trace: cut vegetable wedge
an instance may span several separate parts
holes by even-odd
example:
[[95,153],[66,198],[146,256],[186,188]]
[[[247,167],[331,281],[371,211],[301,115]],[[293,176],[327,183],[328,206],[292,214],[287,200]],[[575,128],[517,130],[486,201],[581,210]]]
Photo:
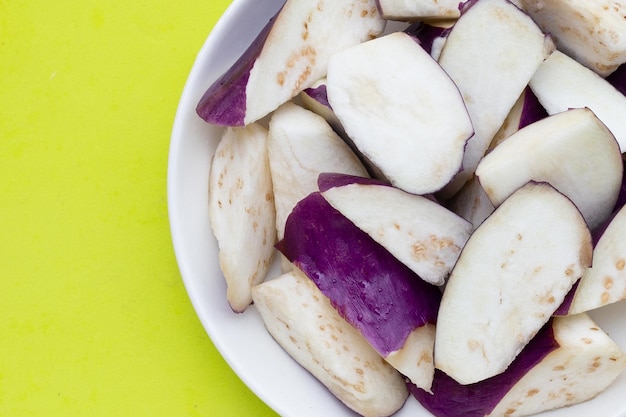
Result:
[[[436,417],[523,417],[549,410],[568,406],[591,399],[608,387],[626,368],[626,356],[619,346],[585,314],[562,318],[554,318],[533,338],[506,371],[491,378],[474,384],[462,385],[440,371],[436,371],[431,394],[411,386],[411,393]],[[572,416],[577,414],[572,409]]]
[[620,145],[621,152],[626,152],[626,123],[624,123],[624,114],[626,114],[626,97],[606,80],[600,76],[560,51],[556,51],[541,65],[533,76],[529,84],[533,91],[549,114],[559,113],[572,108],[581,108],[586,107],[592,110],[596,115],[611,131]]
[[617,200],[622,181],[623,165],[619,146],[612,134],[591,110],[582,108],[565,111],[543,119],[516,132],[481,160],[476,171],[479,182],[494,205],[497,206],[518,188],[529,181],[548,182],[574,202],[583,215],[590,228],[594,229],[609,217]]
[[475,383],[503,372],[529,341],[549,319],[571,288],[591,263],[592,245],[590,232],[581,214],[572,202],[547,183],[528,183],[514,193],[486,220],[473,233],[463,250],[449,278],[439,310],[435,349],[436,366],[461,384]]
[[278,239],[282,239],[286,219],[296,203],[313,191],[317,191],[317,180],[320,173],[329,171],[367,177],[367,171],[355,154],[322,117],[289,101],[275,111],[270,119],[268,144],[270,164],[277,217],[276,224]]
[[289,355],[327,387],[332,393],[351,409],[366,417],[379,417],[392,415],[402,407],[408,395],[403,376],[383,359],[368,343],[357,330],[344,320],[331,305],[327,297],[323,295],[311,280],[296,270],[266,282],[253,289],[253,297],[255,306],[260,313],[267,330]]
[[350,183],[346,184],[345,175],[336,175],[332,176],[322,174],[319,180],[321,193],[331,205],[412,270],[424,280],[435,285],[443,285],[456,261],[472,230],[472,224],[435,202],[423,196],[410,194],[396,188],[385,185],[375,184],[353,176]]
[[418,386],[429,390],[434,371],[432,351],[434,342],[434,328],[441,295],[439,288],[425,282],[331,206],[320,193],[312,193],[297,204],[287,221],[284,238],[277,246],[281,252],[310,278],[327,297],[343,318],[356,328],[383,357]]
[[227,299],[234,312],[243,312],[252,301],[251,289],[265,279],[274,253],[274,244],[276,240],[275,221],[276,217],[267,149],[267,130],[256,123],[243,128],[230,128],[226,129],[213,157],[209,178],[209,213],[210,223],[219,245],[219,262],[227,284]]
[[240,126],[259,120],[325,75],[329,58],[333,53],[377,36],[383,32],[386,22],[380,17],[374,0],[335,0],[331,2],[313,2],[305,0],[288,0],[282,8],[237,62],[219,79],[209,87],[198,104],[197,113],[204,120],[217,125]]
[[482,0],[467,2],[462,15],[452,28],[447,37],[438,62],[455,82],[462,94],[476,133],[468,142],[463,161],[463,169],[441,195],[447,198],[453,196],[473,174],[480,160],[511,109],[544,59],[552,53],[554,47],[550,38],[546,36],[528,16],[507,0]]
[[391,34],[353,47],[334,55],[329,62],[327,81],[327,91],[330,104],[354,144],[366,158],[378,167],[383,174],[394,186],[415,194],[431,193],[443,187],[460,169],[466,141],[472,134],[472,126],[460,93],[450,78],[422,47],[408,33],[396,32]]
[[623,36],[626,31],[626,5],[623,1],[607,0],[552,0],[548,1],[540,0],[519,0],[524,10],[536,21],[543,31],[552,35],[559,49],[602,76],[606,76],[613,72],[618,66],[626,61],[626,40]]

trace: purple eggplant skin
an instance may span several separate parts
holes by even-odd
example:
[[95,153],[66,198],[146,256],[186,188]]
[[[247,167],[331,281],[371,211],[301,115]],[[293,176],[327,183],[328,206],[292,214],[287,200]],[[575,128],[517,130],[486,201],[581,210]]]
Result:
[[484,417],[492,411],[512,387],[530,370],[539,363],[550,353],[559,347],[553,332],[551,319],[537,334],[520,353],[505,372],[480,382],[467,385],[460,384],[440,370],[436,369],[432,387],[432,395],[408,382],[409,391],[422,405],[436,417]]
[[264,43],[280,11],[272,17],[246,50],[232,66],[206,90],[196,106],[196,113],[200,118],[209,123],[221,126],[243,126],[245,118],[247,97],[246,88],[250,74],[255,62],[263,48]]
[[327,89],[326,84],[322,84],[316,87],[310,87],[302,91],[315,100],[319,103],[331,110],[333,110],[328,100]]
[[468,11],[471,7],[477,3],[478,3],[479,0],[467,0],[467,1],[459,3],[459,10],[461,14],[462,15]]
[[431,25],[420,21],[421,22],[415,22],[408,26],[404,31],[408,34],[417,39],[424,50],[430,54],[432,51],[432,47],[435,39],[445,37],[450,29]]
[[402,348],[409,334],[415,329],[427,324],[435,324],[441,297],[440,289],[424,281],[330,205],[318,191],[310,194],[298,203],[286,221],[284,238],[275,247],[305,273],[330,300],[332,305],[344,319],[357,328],[376,350],[384,357]]
[[536,95],[532,91],[529,86],[524,91],[524,102],[521,114],[519,125],[519,130],[526,126],[542,119],[548,116],[548,114],[544,107],[541,105]]
[[332,188],[344,186],[352,184],[371,185],[375,185],[392,186],[388,183],[377,179],[357,176],[341,173],[321,173],[318,177],[318,188],[321,193]]
[[559,307],[554,311],[553,316],[564,316],[568,315],[576,294],[580,281],[580,279],[574,283],[572,287],[566,295],[563,301]]
[[622,64],[612,73],[606,77],[606,80],[612,85],[619,91],[626,96],[626,64]]

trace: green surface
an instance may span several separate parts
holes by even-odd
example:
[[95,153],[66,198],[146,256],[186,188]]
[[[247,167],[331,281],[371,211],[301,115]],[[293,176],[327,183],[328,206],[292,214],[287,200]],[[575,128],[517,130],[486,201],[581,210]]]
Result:
[[166,189],[167,156],[174,115],[182,89],[196,55],[215,22],[231,1],[224,0],[169,2],[71,0],[58,2],[0,0],[0,285],[0,416],[275,416],[230,370],[210,341],[195,314],[183,286],[172,249],[167,214]]

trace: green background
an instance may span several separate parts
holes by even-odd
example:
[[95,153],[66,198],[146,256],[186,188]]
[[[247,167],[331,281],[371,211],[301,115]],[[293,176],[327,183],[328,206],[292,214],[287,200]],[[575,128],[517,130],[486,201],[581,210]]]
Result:
[[0,0],[0,311],[0,416],[275,416],[230,370],[210,341],[195,314],[187,296],[174,257],[167,218],[166,181],[168,149],[175,111],[185,82],[196,55],[211,29],[231,1],[99,1],[95,0],[41,1]]

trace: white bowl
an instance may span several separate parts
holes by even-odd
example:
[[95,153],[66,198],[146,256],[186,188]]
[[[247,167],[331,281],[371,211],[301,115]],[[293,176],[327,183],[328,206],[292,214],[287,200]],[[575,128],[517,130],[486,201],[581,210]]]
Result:
[[[200,320],[214,344],[231,367],[249,388],[280,415],[286,417],[355,416],[306,371],[297,364],[280,348],[266,331],[260,317],[253,306],[241,314],[232,313],[225,296],[226,286],[217,261],[217,245],[208,221],[208,176],[210,161],[222,130],[203,122],[195,113],[196,104],[208,86],[233,63],[282,4],[284,0],[234,0],[212,31],[198,55],[185,86],[176,115],[171,141],[168,165],[168,205],[172,238],[179,269],[191,301]],[[594,400],[569,408],[541,414],[546,417],[571,417],[572,413],[578,416],[626,417],[626,373],[617,382]],[[598,323],[626,350],[626,303],[622,302],[592,314]],[[396,416],[401,417],[430,416],[413,398],[409,398],[405,406]],[[278,273],[275,264],[271,274]]]

